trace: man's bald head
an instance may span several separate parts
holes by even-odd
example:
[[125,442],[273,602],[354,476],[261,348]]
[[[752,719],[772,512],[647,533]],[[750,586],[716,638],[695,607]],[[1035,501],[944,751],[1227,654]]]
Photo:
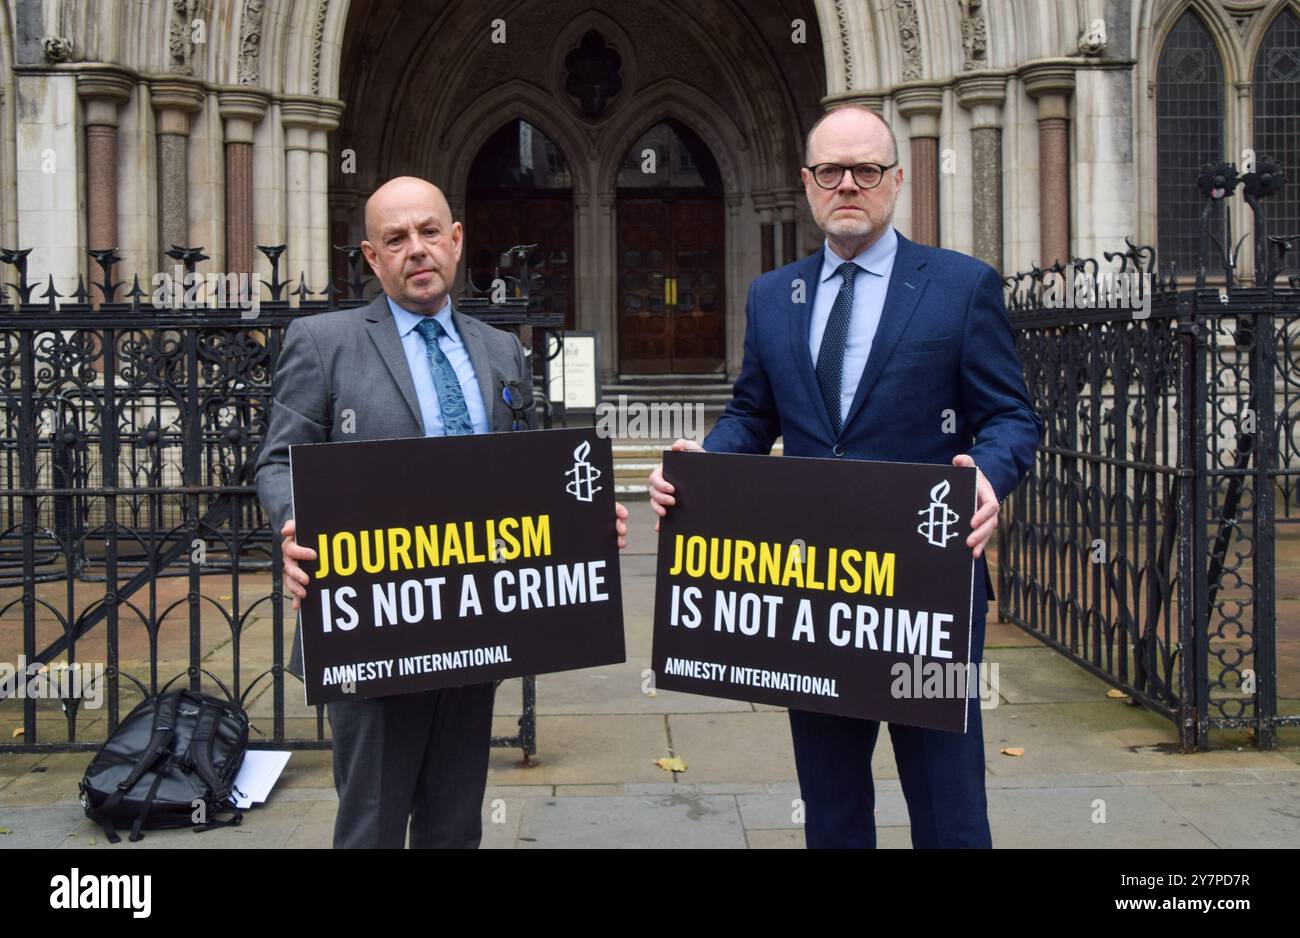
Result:
[[454,282],[463,244],[461,223],[453,221],[450,206],[439,188],[422,179],[404,176],[387,181],[371,195],[365,206],[366,239],[361,246],[363,254],[390,299],[412,312],[433,316],[445,305]]
[[424,200],[432,199],[439,217],[449,228],[452,222],[450,206],[441,190],[428,181],[410,176],[399,176],[388,181],[375,190],[365,203],[365,230],[367,239],[377,241],[378,227],[384,217],[391,214],[395,206],[407,205]]
[[852,104],[834,108],[822,116],[811,128],[806,138],[805,153],[805,165],[812,165],[823,160],[814,152],[814,138],[825,123],[832,123],[836,130],[848,130],[861,138],[869,139],[882,136],[888,140],[888,148],[877,161],[885,165],[897,163],[899,158],[896,137],[892,128],[879,113],[862,105]]

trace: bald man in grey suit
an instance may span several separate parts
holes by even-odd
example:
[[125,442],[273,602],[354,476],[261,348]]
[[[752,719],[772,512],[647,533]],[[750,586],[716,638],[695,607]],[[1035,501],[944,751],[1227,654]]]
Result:
[[[402,176],[381,186],[367,202],[364,254],[384,291],[365,307],[302,318],[288,327],[278,364],[270,427],[258,460],[257,482],[261,503],[284,538],[284,584],[298,610],[309,579],[301,564],[316,559],[315,551],[296,544],[287,450],[295,444],[468,434],[537,428],[530,369],[518,338],[455,311],[449,297],[463,245],[463,232],[439,189],[422,180]],[[328,704],[339,806],[334,835],[334,847],[402,847],[409,831],[411,847],[477,847],[481,838],[481,805],[485,790],[495,685],[485,684]],[[301,625],[295,631],[289,670],[302,676]],[[339,479],[341,498],[351,486],[383,484],[381,479]],[[625,544],[627,510],[615,508],[620,548]]]

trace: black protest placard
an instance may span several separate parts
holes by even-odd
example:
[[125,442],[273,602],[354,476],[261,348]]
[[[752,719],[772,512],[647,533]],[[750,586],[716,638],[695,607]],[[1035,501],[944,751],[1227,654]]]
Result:
[[675,488],[676,505],[660,523],[653,638],[652,666],[658,688],[964,732],[968,698],[977,694],[977,680],[969,669],[974,561],[966,541],[976,502],[975,468],[887,462],[665,452],[662,474]]
[[290,458],[297,543],[317,551],[317,559],[301,565],[311,578],[301,614],[307,704],[392,695],[625,661],[611,445],[590,428],[291,446]]

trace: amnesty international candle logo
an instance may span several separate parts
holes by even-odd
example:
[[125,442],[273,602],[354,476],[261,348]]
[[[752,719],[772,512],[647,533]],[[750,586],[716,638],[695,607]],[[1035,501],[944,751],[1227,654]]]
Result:
[[[590,430],[553,430],[484,435],[295,446],[290,450],[294,506],[299,542],[316,550],[317,560],[303,566],[311,578],[301,614],[307,704],[395,694],[624,661],[619,574],[612,494],[589,484],[612,466],[611,445]],[[579,452],[587,467],[585,497],[575,502],[556,484]]]
[[572,467],[566,474],[570,479],[566,486],[566,491],[580,501],[590,502],[596,492],[600,492],[602,487],[594,485],[595,480],[600,478],[603,473],[586,461],[590,451],[590,444],[584,441],[573,451],[574,463]]
[[957,520],[958,516],[943,500],[950,490],[950,483],[943,481],[930,490],[930,505],[916,513],[927,517],[917,528],[918,533],[927,538],[929,543],[939,547],[945,547],[949,539],[957,536],[956,530],[949,531],[949,527]]
[[665,452],[664,475],[675,487],[677,504],[661,522],[652,657],[656,687],[958,731],[964,731],[968,698],[978,692],[974,680],[966,682],[971,646],[973,557],[959,536],[975,507],[975,469],[950,466]]

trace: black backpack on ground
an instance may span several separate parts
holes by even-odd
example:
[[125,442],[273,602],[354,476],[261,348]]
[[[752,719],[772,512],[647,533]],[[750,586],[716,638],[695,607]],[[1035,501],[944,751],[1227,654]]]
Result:
[[[115,827],[131,827],[130,841],[141,840],[141,830],[194,826],[197,831],[238,824],[243,819],[232,798],[234,781],[246,753],[250,720],[240,706],[221,699],[181,689],[147,698],[126,716],[93,759],[80,783],[81,801],[87,817],[101,825],[110,843],[118,843]],[[213,820],[218,813],[232,809],[235,815],[227,821]],[[202,823],[196,825],[194,815],[203,804]]]

